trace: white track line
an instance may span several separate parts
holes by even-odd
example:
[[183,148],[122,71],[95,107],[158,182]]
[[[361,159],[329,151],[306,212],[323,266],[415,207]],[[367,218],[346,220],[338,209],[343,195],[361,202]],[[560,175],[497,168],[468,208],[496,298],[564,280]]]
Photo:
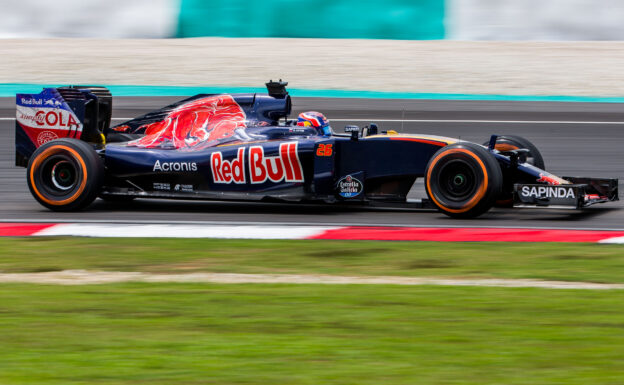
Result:
[[248,225],[230,226],[203,226],[160,224],[136,225],[127,225],[121,226],[113,224],[60,224],[37,232],[36,236],[63,236],[132,237],[140,238],[145,237],[150,238],[156,235],[160,236],[164,234],[171,238],[209,238],[232,239],[303,239],[317,235],[325,231],[340,228],[336,226],[331,227],[323,226],[278,226],[274,225],[252,226]]
[[[452,120],[424,119],[383,119],[367,118],[363,119],[359,118],[355,119],[349,118],[333,118],[329,121],[342,122],[366,122],[411,123],[473,123],[496,124],[564,124],[597,125],[624,125],[624,122],[616,121],[543,121],[505,120],[460,120],[462,119]],[[0,117],[0,121],[14,121],[15,117]],[[134,118],[112,118],[113,121],[127,121]]]
[[137,272],[116,272],[73,270],[33,273],[16,273],[0,274],[0,283],[18,283],[74,285],[116,283],[123,282],[140,282],[161,283],[165,282],[182,283],[252,284],[324,284],[343,285],[350,284],[419,286],[424,285],[449,286],[464,286],[524,288],[563,289],[604,290],[624,289],[624,284],[607,284],[584,282],[551,281],[527,279],[463,279],[387,276],[344,276],[322,275],[292,274],[253,274],[219,273],[156,274]]

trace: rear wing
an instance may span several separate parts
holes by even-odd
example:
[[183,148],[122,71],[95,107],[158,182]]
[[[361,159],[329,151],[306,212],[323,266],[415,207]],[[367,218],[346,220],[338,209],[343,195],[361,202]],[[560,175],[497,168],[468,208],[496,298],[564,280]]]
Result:
[[16,155],[15,162],[16,166],[26,167],[31,155],[38,147],[51,140],[62,138],[71,138],[80,139],[98,145],[104,144],[103,131],[109,127],[112,115],[112,96],[107,88],[102,87],[80,86],[70,86],[55,88],[44,88],[40,94],[16,94],[16,112],[15,137]]

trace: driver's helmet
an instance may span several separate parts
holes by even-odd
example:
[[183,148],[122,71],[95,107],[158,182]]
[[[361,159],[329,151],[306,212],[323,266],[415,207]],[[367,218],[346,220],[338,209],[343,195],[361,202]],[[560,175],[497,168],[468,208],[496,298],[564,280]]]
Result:
[[322,113],[314,111],[310,111],[306,112],[303,112],[299,114],[297,122],[297,126],[314,127],[317,131],[319,135],[323,135],[327,136],[331,135],[331,128],[329,124],[329,121]]

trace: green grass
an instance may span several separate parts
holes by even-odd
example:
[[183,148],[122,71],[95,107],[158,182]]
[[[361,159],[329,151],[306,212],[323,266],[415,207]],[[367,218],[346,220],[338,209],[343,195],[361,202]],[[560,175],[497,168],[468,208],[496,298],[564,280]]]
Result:
[[175,273],[206,271],[215,272],[259,273],[314,273],[344,275],[379,275],[520,278],[617,283],[624,281],[624,245],[544,243],[447,243],[425,242],[329,241],[265,241],[259,240],[171,239],[23,238],[0,238],[0,272],[30,272],[78,269]]
[[554,384],[624,384],[624,291],[595,291],[448,287],[400,287],[396,286],[144,284],[80,286],[0,285],[0,383],[4,385],[23,384],[51,385],[98,384],[394,384]]
[[[128,283],[111,285],[62,286],[15,284],[0,284],[0,385],[185,384],[393,384],[567,384],[624,384],[624,290],[600,291],[456,287],[345,285],[309,285]],[[571,244],[302,241],[52,238],[0,238],[0,272],[29,272],[77,269],[171,273],[206,271],[221,272],[529,278],[624,283],[624,247],[616,245]]]

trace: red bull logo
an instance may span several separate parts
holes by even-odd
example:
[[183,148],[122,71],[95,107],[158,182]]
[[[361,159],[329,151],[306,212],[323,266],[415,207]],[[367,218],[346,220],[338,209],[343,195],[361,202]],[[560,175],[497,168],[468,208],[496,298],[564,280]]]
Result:
[[234,137],[237,130],[245,128],[245,113],[230,95],[221,95],[197,99],[180,106],[171,111],[163,120],[145,125],[145,136],[127,145],[149,148],[156,148],[165,143],[176,148],[188,148],[203,147],[213,145],[224,139]]
[[244,160],[245,148],[239,148],[237,154],[237,158],[230,161],[224,160],[221,152],[212,153],[210,161],[213,178],[214,183],[223,183],[227,184],[233,182],[238,184],[242,184],[246,183],[244,164]]
[[[248,163],[248,168],[249,182],[253,184],[260,184],[269,181],[275,183],[284,182],[304,182],[303,169],[298,155],[297,146],[297,142],[284,143],[279,145],[278,155],[274,156],[265,156],[263,147],[259,146],[252,146],[249,148]],[[239,148],[237,152],[237,157],[232,160],[224,160],[221,152],[212,153],[210,161],[214,183],[235,183],[240,184],[247,183],[246,175],[244,170],[245,148]]]

